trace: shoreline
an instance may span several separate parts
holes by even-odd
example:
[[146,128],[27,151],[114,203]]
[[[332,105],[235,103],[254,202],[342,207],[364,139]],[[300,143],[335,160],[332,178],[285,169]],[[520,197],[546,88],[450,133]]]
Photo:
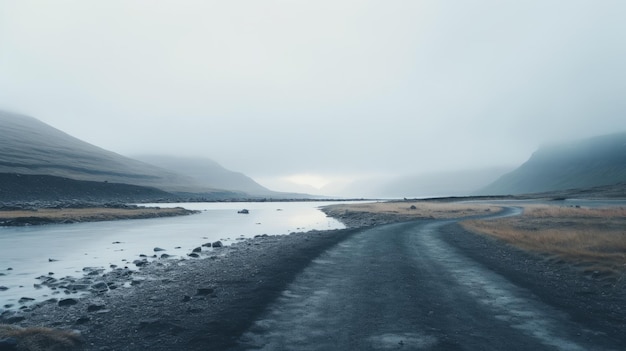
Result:
[[[81,298],[75,298],[71,295],[38,303],[17,311],[7,312],[0,314],[0,322],[21,326],[44,326],[63,329],[76,329],[82,333],[86,350],[135,350],[146,349],[159,350],[182,349],[190,350],[227,349],[234,346],[238,336],[263,312],[266,305],[280,295],[297,274],[321,253],[357,232],[359,228],[411,220],[430,220],[405,216],[397,213],[335,212],[326,208],[322,210],[344,223],[348,229],[292,233],[287,235],[263,235],[237,242],[230,246],[203,250],[199,259],[158,259],[134,272],[115,270],[111,273],[94,275],[101,288]],[[608,287],[605,281],[586,278],[568,264],[548,260],[540,254],[522,251],[495,239],[467,231],[456,224],[444,238],[447,243],[523,287],[537,293],[540,298],[552,305],[563,307],[572,312],[572,318],[599,326],[611,331],[609,337],[620,338],[622,328],[626,327],[626,299],[623,285]]]
[[146,207],[134,205],[100,205],[89,206],[82,205],[74,207],[47,207],[31,208],[27,207],[6,209],[7,208],[0,209],[0,227],[60,224],[135,219],[141,219],[180,216],[198,213],[199,211],[188,210],[181,207],[170,208],[150,207]]

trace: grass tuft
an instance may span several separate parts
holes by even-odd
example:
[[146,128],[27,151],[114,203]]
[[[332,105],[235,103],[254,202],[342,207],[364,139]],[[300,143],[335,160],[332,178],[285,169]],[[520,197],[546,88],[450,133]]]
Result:
[[613,279],[618,278],[626,272],[626,208],[593,208],[565,207],[545,205],[530,205],[525,207],[522,216],[504,218],[492,220],[473,220],[462,222],[464,228],[473,232],[490,235],[496,237],[522,249],[543,253],[556,259],[572,263],[587,273],[599,278],[609,277]]

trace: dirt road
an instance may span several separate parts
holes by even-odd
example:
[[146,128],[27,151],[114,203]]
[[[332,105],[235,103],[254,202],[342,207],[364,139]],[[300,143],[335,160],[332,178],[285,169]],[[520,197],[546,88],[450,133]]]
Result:
[[455,221],[431,220],[386,225],[362,230],[329,250],[313,261],[239,340],[236,350],[507,350],[623,350],[619,342],[605,336],[602,330],[592,330],[571,320],[566,312],[543,302],[531,291],[518,286],[463,254],[442,240],[439,235]]

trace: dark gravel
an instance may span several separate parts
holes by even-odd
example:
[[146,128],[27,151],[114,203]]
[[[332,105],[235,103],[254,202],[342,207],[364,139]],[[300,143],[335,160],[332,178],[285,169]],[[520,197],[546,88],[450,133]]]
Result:
[[607,336],[626,346],[626,284],[626,276],[598,276],[586,274],[571,264],[547,256],[518,249],[494,238],[469,232],[463,229],[457,222],[448,226],[444,232],[443,239],[466,255],[506,278],[518,286],[528,289],[546,303],[568,313],[573,320],[594,330],[604,330]]
[[[6,313],[0,316],[0,322],[24,326],[43,326],[82,331],[86,350],[224,350],[234,346],[236,340],[309,262],[322,252],[353,234],[355,229],[329,231],[316,231],[279,236],[268,236],[242,241],[228,247],[209,249],[203,248],[199,259],[178,260],[162,259],[148,264],[135,273],[117,273],[105,275],[101,278],[119,288],[90,293],[87,297],[64,302],[59,306],[60,300],[48,301],[22,311]],[[607,332],[606,337],[626,345],[626,337],[622,334],[626,327],[626,289],[623,281],[609,280],[585,276],[567,264],[549,260],[545,257],[519,250],[490,238],[470,233],[454,223],[445,230],[444,239],[459,250],[520,286],[528,288],[546,303],[571,313],[571,317],[576,321]],[[373,216],[361,213],[348,213],[340,219],[350,227],[377,225],[407,219],[386,215]],[[126,282],[131,287],[121,287]]]
[[81,331],[87,350],[222,350],[230,347],[239,335],[248,328],[269,302],[273,301],[303,268],[323,251],[351,235],[356,230],[315,231],[278,236],[268,236],[242,241],[227,247],[211,249],[201,253],[200,259],[177,260],[166,259],[156,261],[145,266],[137,273],[120,273],[104,275],[101,279],[121,286],[125,280],[130,287],[91,293],[87,297],[68,300],[53,300],[41,303],[20,312],[7,312],[0,317],[0,322],[24,326],[43,326]]

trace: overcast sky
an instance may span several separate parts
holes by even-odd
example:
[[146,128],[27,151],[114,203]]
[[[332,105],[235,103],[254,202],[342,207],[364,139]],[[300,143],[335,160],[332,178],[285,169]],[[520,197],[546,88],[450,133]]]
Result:
[[151,154],[205,156],[252,177],[275,190],[295,190],[284,179],[320,186],[329,182],[374,175],[416,174],[497,166],[514,166],[523,163],[541,143],[626,131],[626,1],[529,0],[521,1],[316,0],[140,1],[58,1],[0,0],[0,109],[27,114],[90,143],[124,155]]

